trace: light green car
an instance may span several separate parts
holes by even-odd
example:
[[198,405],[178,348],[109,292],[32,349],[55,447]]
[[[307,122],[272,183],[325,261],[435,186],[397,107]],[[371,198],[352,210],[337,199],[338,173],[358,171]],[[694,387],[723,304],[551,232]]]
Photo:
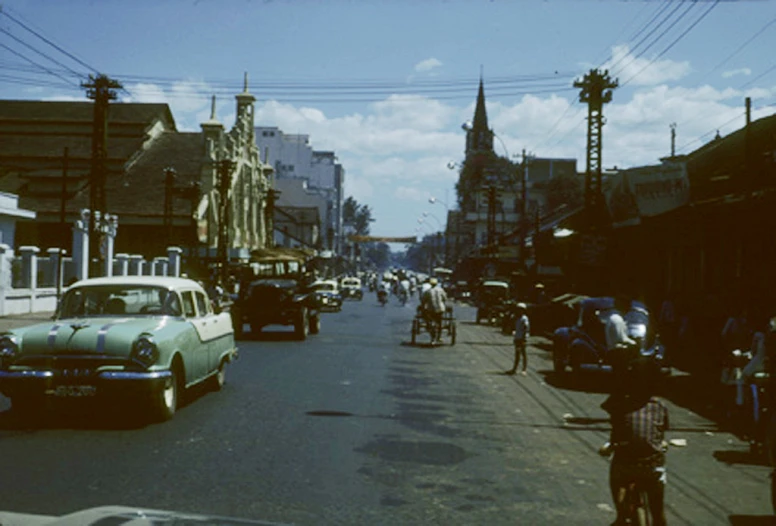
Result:
[[86,279],[75,283],[66,290],[53,321],[17,329],[0,334],[0,392],[11,399],[13,409],[25,413],[37,411],[47,399],[106,398],[129,400],[148,410],[153,420],[164,421],[173,417],[186,388],[207,381],[216,391],[225,384],[227,365],[237,356],[230,313],[215,313],[203,288],[194,280],[179,278],[143,276]]

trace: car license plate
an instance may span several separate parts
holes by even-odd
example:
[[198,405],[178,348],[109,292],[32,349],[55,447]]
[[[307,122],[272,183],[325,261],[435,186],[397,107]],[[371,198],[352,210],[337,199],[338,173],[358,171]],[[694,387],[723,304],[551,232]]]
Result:
[[48,392],[57,397],[88,397],[96,395],[96,386],[85,386],[61,385],[56,387],[52,390]]

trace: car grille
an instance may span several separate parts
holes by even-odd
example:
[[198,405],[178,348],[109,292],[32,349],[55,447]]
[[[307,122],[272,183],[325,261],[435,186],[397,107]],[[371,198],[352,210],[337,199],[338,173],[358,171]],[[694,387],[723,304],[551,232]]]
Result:
[[250,296],[250,302],[251,306],[258,309],[269,310],[275,309],[279,304],[285,301],[286,293],[284,290],[273,287],[269,287],[265,288],[257,288],[253,290]]
[[25,366],[40,370],[48,370],[53,371],[55,379],[62,383],[71,382],[75,383],[83,381],[94,376],[99,368],[109,365],[126,365],[128,360],[111,356],[91,355],[89,356],[27,356],[16,362],[15,365]]

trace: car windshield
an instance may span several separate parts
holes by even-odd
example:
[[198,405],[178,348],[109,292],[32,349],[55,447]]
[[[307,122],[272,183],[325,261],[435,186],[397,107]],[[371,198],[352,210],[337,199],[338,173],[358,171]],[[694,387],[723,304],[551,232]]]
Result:
[[99,286],[85,286],[69,289],[64,296],[59,313],[60,318],[95,316],[139,316],[155,314],[161,314],[179,316],[181,311],[178,295],[162,287],[129,285],[101,285]]
[[322,291],[336,291],[337,289],[336,285],[332,283],[316,283],[312,285],[313,290]]

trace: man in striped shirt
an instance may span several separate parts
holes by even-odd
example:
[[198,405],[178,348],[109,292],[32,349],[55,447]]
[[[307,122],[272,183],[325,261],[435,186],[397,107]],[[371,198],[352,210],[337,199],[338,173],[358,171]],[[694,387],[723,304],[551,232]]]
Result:
[[660,373],[659,367],[651,357],[641,357],[631,361],[626,370],[619,372],[626,377],[620,385],[627,386],[627,391],[613,393],[601,406],[609,413],[612,427],[610,441],[600,452],[607,455],[613,450],[614,454],[610,471],[610,484],[612,495],[617,511],[617,520],[614,524],[625,524],[624,490],[630,482],[635,481],[647,491],[649,511],[655,526],[665,525],[664,502],[664,493],[666,481],[665,458],[666,443],[663,436],[669,425],[667,408],[659,399],[653,396]]

